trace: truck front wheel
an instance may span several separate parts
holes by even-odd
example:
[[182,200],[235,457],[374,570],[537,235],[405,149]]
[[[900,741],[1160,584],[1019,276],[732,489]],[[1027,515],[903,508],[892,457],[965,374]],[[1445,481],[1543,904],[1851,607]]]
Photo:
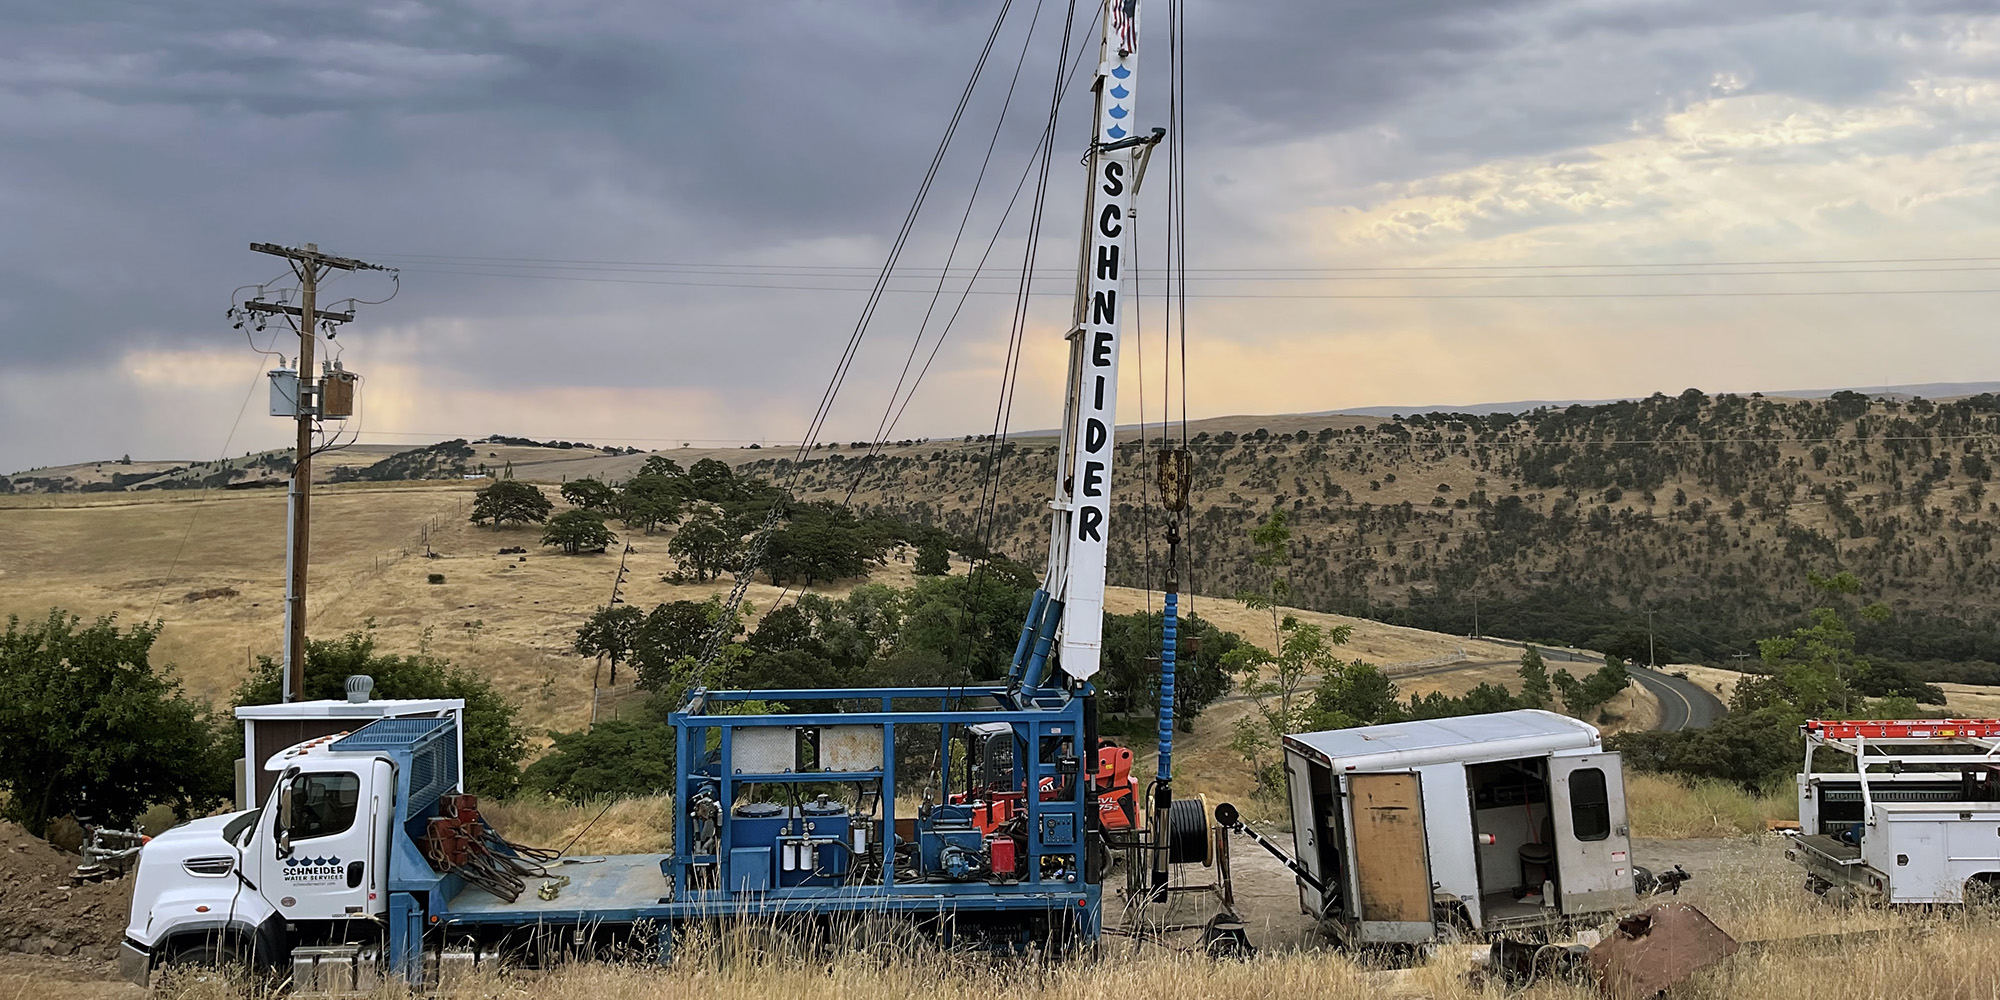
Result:
[[230,972],[242,972],[244,965],[240,951],[229,943],[221,940],[209,939],[178,946],[158,967],[163,980],[182,984],[218,982]]

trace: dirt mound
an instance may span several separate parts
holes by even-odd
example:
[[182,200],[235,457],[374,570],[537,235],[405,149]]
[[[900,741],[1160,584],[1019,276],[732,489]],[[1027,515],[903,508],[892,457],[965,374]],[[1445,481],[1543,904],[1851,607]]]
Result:
[[13,823],[0,822],[0,951],[94,958],[115,958],[130,911],[131,883],[130,877],[96,884],[71,885],[71,876],[79,859],[59,852]]

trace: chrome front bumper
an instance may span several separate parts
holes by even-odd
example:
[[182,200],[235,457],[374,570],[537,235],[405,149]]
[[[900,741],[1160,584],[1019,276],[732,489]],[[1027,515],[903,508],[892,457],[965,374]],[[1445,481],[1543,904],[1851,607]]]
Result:
[[129,940],[124,940],[121,945],[117,961],[118,972],[121,978],[134,983],[143,989],[149,986],[151,959],[150,953]]

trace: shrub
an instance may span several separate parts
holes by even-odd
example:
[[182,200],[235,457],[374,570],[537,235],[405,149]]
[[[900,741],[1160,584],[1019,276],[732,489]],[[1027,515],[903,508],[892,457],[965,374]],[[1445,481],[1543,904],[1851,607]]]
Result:
[[81,618],[53,608],[44,619],[25,625],[11,616],[0,636],[0,791],[0,812],[39,836],[51,818],[73,813],[120,825],[130,823],[152,804],[166,802],[183,818],[220,802],[231,791],[235,740],[207,704],[185,697],[170,670],[155,671],[149,663],[150,649],[162,629],[158,622],[139,624],[122,633],[111,615],[82,627]]

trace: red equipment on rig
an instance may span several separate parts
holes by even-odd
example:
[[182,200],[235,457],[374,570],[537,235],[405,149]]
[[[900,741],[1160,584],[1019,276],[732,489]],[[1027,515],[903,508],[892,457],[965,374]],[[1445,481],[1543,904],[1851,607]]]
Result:
[[[1011,739],[1011,732],[976,732],[969,733],[967,791],[950,794],[949,803],[972,805],[972,824],[988,835],[1023,813],[1024,790],[1004,787],[1003,781],[1011,780],[1012,765],[1000,752]],[[1090,779],[1095,783],[1100,826],[1106,833],[1144,829],[1144,812],[1139,808],[1137,779],[1132,775],[1134,759],[1132,751],[1107,739],[1099,739],[1096,768]],[[1052,779],[1044,778],[1039,789],[1045,800],[1057,798],[1061,793]]]
[[1889,721],[1875,720],[1808,720],[1803,727],[1807,733],[1826,739],[1850,739],[1854,738],[1885,739],[1962,738],[2000,738],[2000,720],[1934,719]]

